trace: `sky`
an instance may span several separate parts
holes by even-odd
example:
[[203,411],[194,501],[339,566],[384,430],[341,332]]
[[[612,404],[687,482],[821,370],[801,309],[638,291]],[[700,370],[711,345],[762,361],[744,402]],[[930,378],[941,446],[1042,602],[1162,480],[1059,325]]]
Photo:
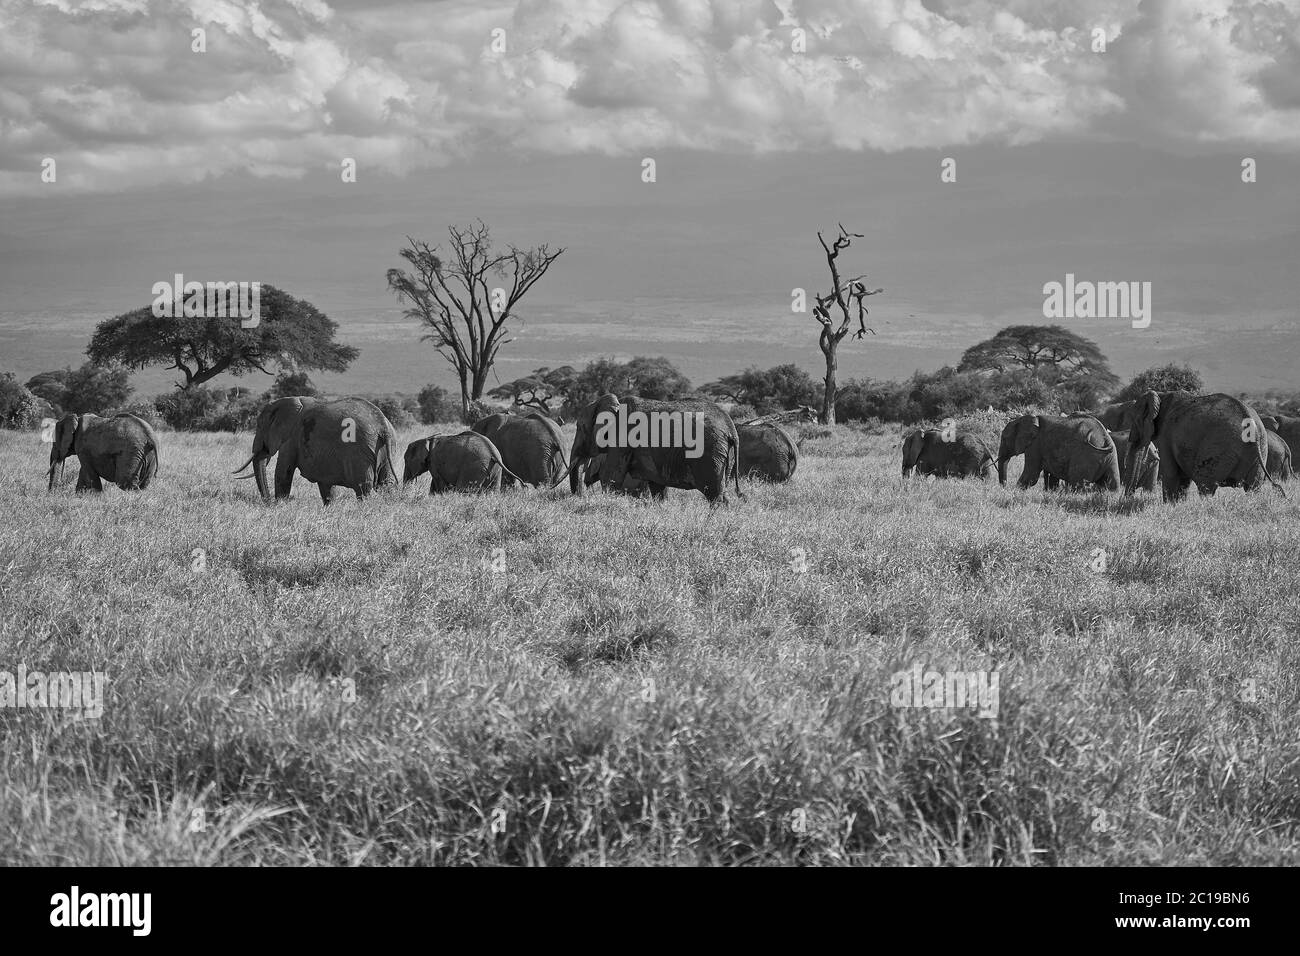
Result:
[[[495,373],[504,382],[540,367],[643,355],[666,355],[698,384],[753,366],[795,363],[821,378],[816,321],[791,309],[793,289],[825,293],[830,282],[817,231],[863,233],[842,256],[844,270],[885,291],[868,300],[873,334],[841,346],[840,377],[898,378],[958,361],[964,349],[1007,325],[1057,322],[1097,342],[1122,378],[1150,365],[1188,361],[1218,390],[1297,388],[1300,240],[1300,0],[1008,0],[814,0],[810,2],[549,0],[401,3],[306,0],[0,0],[0,370],[28,376],[81,361],[95,323],[150,303],[158,280],[261,280],[310,301],[339,324],[338,339],[361,350],[348,372],[312,374],[326,391],[377,394],[455,380],[384,283],[408,236],[439,243],[450,225],[484,219],[497,242],[566,250],[522,304]],[[1044,284],[1076,280],[1151,282],[1151,326],[1135,330],[1127,317],[1044,319]],[[145,396],[169,388],[177,373],[151,368],[132,380]],[[269,385],[262,374],[214,384]],[[356,182],[343,182],[341,163],[356,160]],[[655,182],[642,181],[644,159],[655,161]],[[194,52],[194,28],[205,30],[206,51]],[[45,160],[55,160],[55,182],[42,181]]]

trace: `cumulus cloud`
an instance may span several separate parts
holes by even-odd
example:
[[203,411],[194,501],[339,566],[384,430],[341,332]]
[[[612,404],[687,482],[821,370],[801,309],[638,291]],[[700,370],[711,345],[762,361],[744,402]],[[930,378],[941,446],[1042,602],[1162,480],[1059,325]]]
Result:
[[[56,158],[60,183],[78,189],[125,189],[249,170],[258,175],[297,176],[338,167],[345,155],[369,169],[399,174],[492,150],[629,154],[667,147],[724,151],[891,150],[1103,136],[1172,146],[1210,144],[1300,146],[1300,0],[547,0],[366,3],[318,0],[0,0],[0,191],[35,192],[42,158]],[[191,52],[191,29],[207,30],[207,52]],[[1095,28],[1109,39],[1104,54],[1091,49]]]

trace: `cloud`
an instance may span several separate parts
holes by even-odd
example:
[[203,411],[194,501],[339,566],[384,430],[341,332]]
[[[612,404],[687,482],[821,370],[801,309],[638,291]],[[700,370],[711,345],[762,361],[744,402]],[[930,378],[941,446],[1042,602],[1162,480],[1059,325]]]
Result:
[[[1295,0],[795,0],[557,0],[343,3],[307,0],[254,3],[212,0],[0,0],[0,193],[37,193],[42,158],[56,158],[61,186],[111,191],[244,171],[279,177],[337,168],[345,156],[357,158],[362,170],[401,174],[494,150],[633,155],[669,148],[743,152],[943,148],[979,143],[1018,144],[1086,136],[1117,138],[1177,148],[1218,144],[1282,148],[1300,146],[1300,4]],[[207,30],[207,52],[191,51],[191,29]],[[1100,27],[1109,39],[1106,52],[1092,52],[1092,31]]]

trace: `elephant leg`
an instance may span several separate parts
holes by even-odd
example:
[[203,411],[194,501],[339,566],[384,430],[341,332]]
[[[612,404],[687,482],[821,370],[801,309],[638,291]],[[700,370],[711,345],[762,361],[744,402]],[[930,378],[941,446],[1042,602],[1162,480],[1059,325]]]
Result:
[[646,484],[649,489],[651,497],[657,501],[662,502],[666,500],[666,486],[661,484],[651,482]]
[[374,492],[374,483],[368,479],[362,482],[354,491],[358,500],[363,500]]
[[[1197,487],[1199,494],[1203,497],[1213,496],[1216,493],[1218,485],[1214,482],[1207,482],[1205,483],[1197,483]],[[1252,490],[1248,488],[1247,491]]]
[[79,473],[76,489],[77,492],[90,491],[98,493],[102,493],[103,489],[102,481],[99,475],[87,464],[82,464]]
[[[1023,489],[1027,489],[1033,486],[1038,482],[1042,468],[1042,458],[1035,450],[1031,449],[1025,452],[1024,470],[1018,481],[1018,485]],[[1052,478],[1049,474],[1046,480],[1050,482]]]
[[274,497],[278,499],[290,497],[294,474],[296,467],[296,461],[288,455],[283,452],[277,456],[275,475],[275,488]]
[[323,504],[327,507],[331,502],[333,486],[323,483],[318,483],[318,488]]
[[1190,477],[1185,476],[1171,468],[1169,476],[1161,475],[1163,501],[1171,502],[1177,502],[1185,496],[1191,482]]

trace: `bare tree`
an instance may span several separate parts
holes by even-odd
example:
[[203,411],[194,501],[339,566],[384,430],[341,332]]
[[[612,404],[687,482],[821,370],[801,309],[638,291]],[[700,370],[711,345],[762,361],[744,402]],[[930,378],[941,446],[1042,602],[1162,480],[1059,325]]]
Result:
[[[561,248],[552,253],[546,244],[525,251],[512,245],[504,253],[493,250],[488,226],[480,220],[473,226],[450,226],[446,258],[439,254],[438,247],[407,237],[408,246],[399,253],[411,266],[411,273],[397,267],[387,271],[388,286],[402,302],[409,304],[404,314],[421,322],[428,330],[421,340],[432,342],[436,351],[454,367],[460,384],[462,414],[468,418],[471,403],[481,399],[499,348],[512,341],[506,326],[521,299],[544,276],[552,263],[565,251]],[[488,277],[495,276],[501,282],[495,294]]]
[[[849,331],[854,318],[852,309],[855,308],[858,327],[854,332],[854,338],[861,338],[868,332],[874,335],[874,330],[865,326],[866,309],[863,302],[866,297],[884,292],[881,287],[868,292],[864,283],[865,275],[841,281],[837,263],[840,252],[850,246],[852,238],[863,238],[862,234],[848,233],[840,223],[840,234],[829,247],[819,230],[817,235],[826,256],[832,280],[831,293],[817,296],[813,314],[821,326],[819,345],[825,358],[826,372],[820,419],[822,424],[835,424],[837,350],[841,341]],[[832,317],[829,306],[836,305],[840,314],[838,319]]]

